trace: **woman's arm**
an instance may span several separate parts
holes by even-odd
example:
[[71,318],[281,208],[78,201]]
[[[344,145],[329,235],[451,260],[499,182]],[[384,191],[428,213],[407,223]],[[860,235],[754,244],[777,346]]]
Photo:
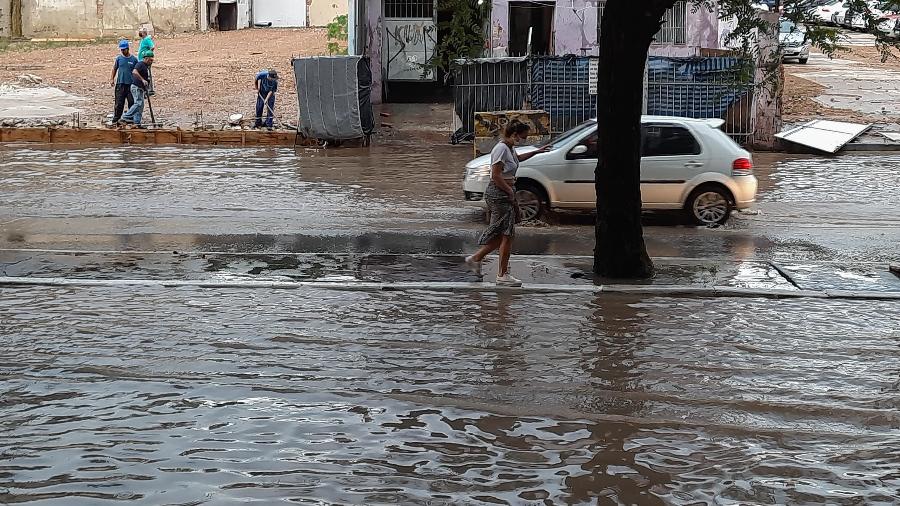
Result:
[[529,159],[538,154],[545,153],[550,150],[550,146],[548,145],[537,150],[524,154],[517,154],[518,159],[520,162],[525,161]]
[[503,177],[502,172],[503,172],[504,164],[501,160],[492,165],[491,179],[496,186],[508,194],[511,199],[515,199],[515,193],[513,189]]

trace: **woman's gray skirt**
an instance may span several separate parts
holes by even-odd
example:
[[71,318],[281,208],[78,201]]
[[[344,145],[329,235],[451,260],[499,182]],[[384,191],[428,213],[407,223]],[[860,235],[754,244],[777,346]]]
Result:
[[509,196],[506,192],[500,189],[492,182],[490,182],[484,194],[484,199],[490,214],[490,222],[487,228],[481,235],[478,242],[479,245],[484,245],[499,237],[504,236],[514,237],[515,233],[515,229],[516,215],[514,205]]

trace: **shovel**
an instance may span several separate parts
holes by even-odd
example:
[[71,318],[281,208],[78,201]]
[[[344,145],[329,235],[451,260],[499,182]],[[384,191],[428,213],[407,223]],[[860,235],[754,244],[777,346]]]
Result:
[[147,103],[150,114],[151,120],[151,122],[155,127],[156,125],[155,117],[150,98],[149,92],[148,91],[146,98]]

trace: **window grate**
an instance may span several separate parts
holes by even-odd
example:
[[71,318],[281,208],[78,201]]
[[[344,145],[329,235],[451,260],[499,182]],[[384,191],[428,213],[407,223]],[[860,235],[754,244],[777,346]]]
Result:
[[384,0],[385,18],[434,18],[434,0]]
[[[662,20],[662,25],[654,40],[655,44],[673,44],[682,45],[686,43],[686,23],[687,5],[684,0],[679,0],[669,9],[664,14]],[[602,16],[604,12],[606,0],[597,0],[596,2],[598,25],[598,37],[601,33]]]
[[654,40],[655,44],[669,44],[682,45],[686,43],[686,19],[687,7],[685,1],[679,0],[669,9],[664,14],[662,20],[662,25]]

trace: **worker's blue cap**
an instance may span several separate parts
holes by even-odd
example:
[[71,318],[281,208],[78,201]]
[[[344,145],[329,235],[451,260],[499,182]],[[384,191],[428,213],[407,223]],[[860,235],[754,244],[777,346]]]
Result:
[[129,48],[129,42],[126,40],[121,40],[118,45],[118,46],[120,50]]

